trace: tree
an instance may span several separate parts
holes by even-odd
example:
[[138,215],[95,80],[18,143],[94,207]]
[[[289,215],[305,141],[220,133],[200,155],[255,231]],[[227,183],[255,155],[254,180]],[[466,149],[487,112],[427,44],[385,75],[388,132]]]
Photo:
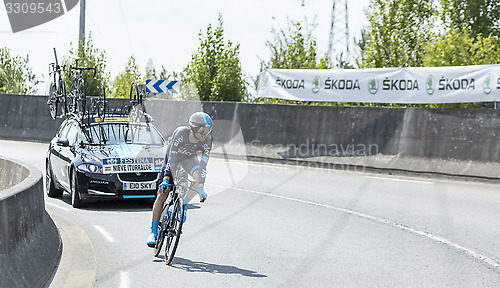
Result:
[[112,97],[123,98],[128,98],[130,95],[130,91],[132,83],[141,84],[145,84],[141,80],[141,76],[134,56],[132,55],[123,71],[119,73],[115,80],[113,84],[112,91]]
[[[316,25],[314,20],[310,25],[306,18],[302,22],[288,19],[288,23],[286,28],[277,29],[274,27],[270,30],[273,35],[273,40],[266,41],[266,45],[270,50],[271,56],[268,62],[261,60],[261,72],[266,69],[270,68],[277,69],[331,69],[331,60],[329,56],[325,54],[322,58],[318,56],[316,39],[313,34]],[[283,104],[291,104],[308,105],[314,103],[307,101],[294,101],[282,99],[264,98],[260,98],[252,100],[258,103]],[[338,66],[342,68],[351,68],[350,64],[342,60],[342,54],[337,59],[339,62]],[[257,89],[259,79],[258,76],[254,83]],[[327,103],[317,103],[323,105]]]
[[444,23],[450,28],[461,30],[464,28],[470,32],[470,36],[474,39],[479,35],[486,37],[491,35],[496,36],[500,36],[500,1],[496,0],[441,0],[442,12],[441,16]]
[[[94,67],[97,69],[95,78],[92,71],[84,71],[83,76],[85,84],[87,96],[95,96],[99,95],[99,87],[102,83],[107,91],[109,91],[109,82],[110,76],[109,72],[106,72],[106,52],[95,48],[92,42],[92,36],[90,32],[89,35],[85,37],[85,41],[79,41],[79,47],[72,47],[69,52],[70,56],[63,59],[63,63],[68,70],[70,66],[75,66],[75,59],[79,59],[78,66],[81,67]],[[71,90],[72,77],[69,73],[65,73],[65,82],[67,91]]]
[[423,61],[423,65],[431,67],[448,66],[481,65],[484,64],[496,64],[500,59],[500,42],[499,38],[492,35],[483,38],[480,33],[474,38],[469,30],[464,27],[460,29],[452,28],[445,34],[441,36],[435,36],[433,41],[429,42],[425,47],[426,52]]
[[[315,24],[308,26],[305,18],[305,24],[298,21],[293,21],[289,19],[287,28],[278,30],[273,27],[271,31],[274,37],[273,41],[267,41],[266,45],[271,51],[271,59],[267,62],[261,61],[261,71],[267,68],[284,69],[331,69],[329,56],[325,55],[318,60],[316,39],[312,34]],[[305,25],[306,31],[303,30]]]
[[156,69],[153,62],[152,58],[149,58],[149,59],[146,65],[145,74],[144,79],[156,79],[157,76]]
[[362,67],[373,68],[396,67],[415,67],[422,66],[422,58],[425,51],[423,47],[429,40],[432,34],[432,30],[437,11],[432,1],[422,0],[371,0],[367,13],[369,25],[364,36],[365,37],[364,48],[361,52],[361,63]]
[[200,30],[199,37],[200,45],[188,65],[183,71],[181,77],[184,84],[189,85],[189,83],[194,84],[199,92],[200,100],[207,101],[240,101],[246,97],[246,82],[243,75],[239,58],[239,44],[233,44],[229,39],[226,43],[223,33],[223,24],[222,15],[219,15],[218,22],[218,26],[213,29],[211,24],[208,25],[205,36]]
[[35,91],[35,86],[40,82],[33,73],[31,68],[28,66],[29,62],[29,58],[28,54],[23,60],[20,56],[12,56],[9,48],[5,47],[0,48],[0,93],[27,94],[33,94]]

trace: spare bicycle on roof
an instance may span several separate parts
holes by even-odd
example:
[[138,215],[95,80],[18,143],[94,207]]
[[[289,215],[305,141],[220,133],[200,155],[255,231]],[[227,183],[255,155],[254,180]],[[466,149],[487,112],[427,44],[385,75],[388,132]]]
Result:
[[[99,95],[91,97],[87,96],[87,90],[85,81],[83,76],[85,71],[93,71],[92,77],[96,76],[98,70],[94,67],[85,67],[79,66],[80,59],[75,59],[75,66],[71,65],[68,70],[65,66],[59,66],[55,47],[54,49],[55,63],[50,63],[49,70],[50,75],[54,78],[50,86],[49,97],[47,103],[49,107],[50,114],[53,119],[60,118],[76,117],[80,119],[82,123],[87,123],[104,122],[107,117],[127,117],[129,122],[144,122],[149,123],[153,118],[146,113],[146,109],[144,103],[144,98],[150,93],[145,90],[144,86],[135,82],[131,84],[129,99],[129,103],[120,107],[109,107],[106,95],[106,88],[102,82],[99,86]],[[67,91],[63,75],[63,72],[69,72],[72,78],[71,85],[71,89]]]

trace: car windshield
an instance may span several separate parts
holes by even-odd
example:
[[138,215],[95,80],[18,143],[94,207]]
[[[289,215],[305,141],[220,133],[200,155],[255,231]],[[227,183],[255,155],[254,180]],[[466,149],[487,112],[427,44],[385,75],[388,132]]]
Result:
[[163,140],[156,128],[149,124],[139,123],[140,124],[130,123],[101,123],[83,127],[81,138],[84,144],[97,145],[109,145],[132,144],[157,145],[163,145]]

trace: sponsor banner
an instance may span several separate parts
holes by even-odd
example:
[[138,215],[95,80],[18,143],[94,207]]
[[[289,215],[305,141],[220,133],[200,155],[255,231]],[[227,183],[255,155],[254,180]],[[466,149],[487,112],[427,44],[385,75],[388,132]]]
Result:
[[487,102],[500,100],[500,65],[481,65],[477,66],[435,67],[353,69],[310,70],[306,69],[267,69],[260,74],[257,93],[257,97],[276,98],[304,101],[337,102],[405,103],[411,104],[479,102]]
[[116,173],[128,173],[135,172],[133,173],[148,172],[156,172],[160,171],[163,163],[163,158],[144,157],[142,158],[107,158],[103,159],[103,171],[105,174]]

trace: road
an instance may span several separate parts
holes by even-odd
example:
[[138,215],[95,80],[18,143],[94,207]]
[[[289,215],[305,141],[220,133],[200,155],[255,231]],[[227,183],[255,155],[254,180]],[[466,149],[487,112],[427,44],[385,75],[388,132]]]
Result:
[[[422,178],[396,177],[366,173],[213,159],[209,162],[207,188],[209,199],[201,205],[196,198],[190,205],[179,248],[172,266],[165,266],[163,258],[154,258],[151,249],[144,244],[149,231],[151,202],[98,202],[81,209],[72,209],[68,193],[61,199],[46,198],[46,208],[61,232],[63,252],[60,264],[49,287],[153,287],[157,285],[173,287],[466,287],[500,287],[500,224],[500,192],[497,185]],[[0,141],[0,154],[30,163],[43,170],[47,144],[7,141]]]

